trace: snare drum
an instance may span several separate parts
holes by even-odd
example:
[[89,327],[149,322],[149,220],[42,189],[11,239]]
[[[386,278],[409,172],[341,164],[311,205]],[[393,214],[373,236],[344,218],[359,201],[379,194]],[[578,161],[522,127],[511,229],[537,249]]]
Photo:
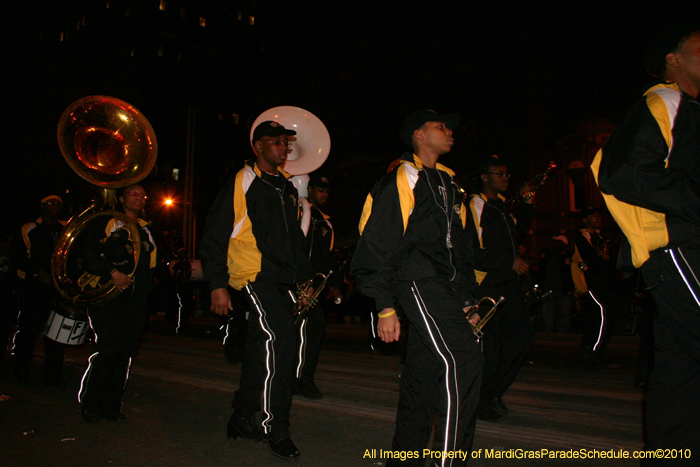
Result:
[[84,344],[87,338],[89,327],[89,322],[86,314],[72,311],[66,306],[59,304],[54,304],[53,308],[46,323],[45,334],[47,337],[59,343],[78,346]]

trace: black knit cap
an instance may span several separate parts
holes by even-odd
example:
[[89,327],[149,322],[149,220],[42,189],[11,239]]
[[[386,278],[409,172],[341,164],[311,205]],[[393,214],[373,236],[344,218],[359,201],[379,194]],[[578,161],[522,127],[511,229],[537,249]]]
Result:
[[677,50],[682,41],[695,32],[700,32],[700,23],[681,23],[666,26],[658,31],[650,41],[645,52],[644,59],[644,66],[647,71],[654,76],[661,78],[665,70],[666,55]]
[[308,187],[315,187],[327,189],[330,188],[330,183],[328,178],[317,173],[311,173],[309,177]]

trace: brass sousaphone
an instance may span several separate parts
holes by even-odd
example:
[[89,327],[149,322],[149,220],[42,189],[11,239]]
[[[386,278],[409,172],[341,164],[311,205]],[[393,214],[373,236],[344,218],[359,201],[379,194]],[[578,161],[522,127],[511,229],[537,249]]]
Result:
[[250,138],[251,146],[254,130],[259,124],[266,121],[276,121],[287,129],[296,131],[295,140],[290,143],[287,160],[283,168],[288,173],[292,175],[290,180],[298,190],[304,214],[302,218],[302,228],[306,236],[310,223],[310,209],[306,200],[308,195],[307,188],[309,179],[308,174],[318,169],[325,161],[329,155],[331,143],[329,133],[326,127],[320,119],[312,113],[302,108],[290,106],[279,106],[267,110],[258,116],[251,127]]
[[134,271],[138,262],[141,244],[137,224],[122,212],[116,210],[116,189],[134,185],[147,176],[155,164],[157,153],[157,141],[152,127],[148,121],[134,106],[113,97],[103,96],[88,96],[73,103],[63,112],[58,125],[58,144],[65,159],[78,175],[101,189],[90,207],[70,219],[57,241],[52,260],[52,275],[54,283],[62,298],[80,306],[95,306],[106,303],[116,297],[119,293],[112,280],[99,287],[87,287],[86,272],[79,252],[86,240],[80,236],[93,221],[107,217],[120,221],[129,232],[129,238],[134,248]]

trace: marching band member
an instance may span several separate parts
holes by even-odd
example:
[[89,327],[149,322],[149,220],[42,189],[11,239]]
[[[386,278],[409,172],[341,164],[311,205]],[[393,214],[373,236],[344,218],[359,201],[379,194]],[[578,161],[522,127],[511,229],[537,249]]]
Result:
[[583,358],[598,364],[602,363],[603,352],[620,318],[627,310],[624,300],[617,291],[620,287],[614,263],[611,259],[608,249],[608,243],[600,234],[602,219],[598,208],[588,207],[582,211],[584,227],[574,237],[575,250],[572,259],[571,269],[577,295],[582,298],[585,313],[583,333],[580,349]]
[[[62,199],[56,195],[50,195],[41,200],[41,216],[35,221],[23,225],[20,230],[13,238],[10,249],[11,262],[16,266],[18,278],[18,297],[19,313],[17,317],[17,330],[12,351],[15,375],[20,382],[27,382],[30,365],[33,358],[36,338],[43,331],[51,311],[52,302],[57,296],[51,277],[51,258],[56,241],[65,224],[58,217],[62,208]],[[43,340],[45,356],[43,367],[45,383],[49,385],[59,385],[65,353],[62,345],[44,336]]]
[[692,452],[692,459],[646,459],[642,465],[698,465],[696,453],[700,451],[700,401],[697,396],[700,378],[700,210],[700,102],[700,25],[694,24],[674,24],[660,30],[649,43],[645,56],[645,69],[661,80],[648,90],[617,128],[591,165],[609,209],[628,240],[620,248],[618,265],[629,273],[631,269],[638,268],[657,305],[654,326],[655,365],[650,376],[647,394],[647,430],[646,451],[677,449]]
[[[282,459],[295,459],[300,455],[289,433],[289,415],[293,392],[296,337],[289,286],[311,278],[308,258],[304,247],[306,242],[299,220],[300,207],[297,191],[281,167],[287,159],[288,136],[297,134],[274,121],[265,121],[254,129],[252,141],[257,157],[231,178],[219,194],[209,213],[200,249],[205,278],[210,283],[212,311],[220,315],[228,314],[232,306],[227,286],[244,291],[250,307],[248,336],[239,387],[232,402],[234,410],[227,427],[228,438],[246,438],[258,441],[266,440],[272,453]],[[254,414],[259,410],[262,393],[262,432]]]
[[[454,143],[453,130],[460,120],[457,114],[442,115],[430,110],[418,110],[409,115],[401,127],[401,138],[411,151],[403,155],[400,164],[377,182],[366,200],[360,223],[361,237],[352,261],[352,270],[362,293],[375,299],[379,312],[378,334],[385,343],[399,340],[400,324],[394,309],[394,297],[398,300],[410,322],[408,353],[401,380],[396,426],[392,447],[394,451],[420,451],[427,447],[433,422],[437,419],[434,448],[443,451],[471,451],[474,435],[482,359],[481,353],[472,333],[469,323],[464,314],[473,302],[474,276],[470,241],[465,227],[466,213],[461,194],[452,180],[454,172],[438,163],[438,158],[450,151]],[[424,459],[408,459],[400,465],[424,465]],[[442,465],[456,465],[462,460],[442,459]],[[390,459],[387,465],[399,465],[400,459]]]
[[[153,274],[157,265],[157,254],[154,240],[148,227],[148,222],[139,217],[145,207],[147,198],[146,192],[141,185],[133,185],[123,189],[119,199],[123,212],[137,224],[141,243],[139,259],[135,269],[132,243],[120,220],[109,219],[93,228],[85,248],[86,270],[98,276],[99,283],[112,279],[120,294],[106,304],[87,308],[91,327],[95,334],[93,352],[88,359],[88,366],[81,382],[78,399],[81,404],[84,419],[90,423],[97,423],[103,418],[113,422],[125,419],[122,409],[122,398],[128,379],[131,360],[143,333],[148,314],[147,305],[148,294],[154,287]],[[128,276],[133,271],[133,277]]]
[[[332,269],[333,273],[329,279],[334,297],[341,298],[341,293],[339,287],[343,280],[332,255],[334,236],[334,232],[328,216],[319,209],[328,201],[330,186],[328,178],[312,173],[307,187],[308,199],[311,209],[311,220],[310,229],[307,235],[309,258],[313,272],[327,275]],[[324,312],[321,299],[317,304],[309,310],[299,329],[299,344],[297,357],[296,378],[294,393],[304,398],[314,400],[322,398],[322,393],[315,384],[314,377],[319,357],[321,344],[325,327]]]
[[488,295],[493,298],[505,297],[505,302],[485,328],[483,342],[484,363],[478,417],[482,420],[494,422],[505,421],[509,410],[502,400],[503,395],[513,382],[534,342],[535,334],[526,305],[525,299],[519,286],[519,277],[528,272],[529,266],[526,260],[518,256],[519,238],[526,230],[533,213],[532,205],[527,202],[521,204],[516,227],[516,217],[507,209],[503,195],[508,189],[510,176],[506,164],[496,156],[489,156],[479,166],[480,192],[472,194],[470,202],[471,227],[476,275],[479,284],[476,294],[477,299]]

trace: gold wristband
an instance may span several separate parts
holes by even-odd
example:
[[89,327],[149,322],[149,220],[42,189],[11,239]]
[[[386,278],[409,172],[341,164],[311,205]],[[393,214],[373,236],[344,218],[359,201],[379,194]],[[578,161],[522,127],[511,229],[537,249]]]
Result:
[[396,313],[394,309],[389,310],[391,311],[384,312],[380,312],[378,315],[379,318],[385,318],[395,314]]

